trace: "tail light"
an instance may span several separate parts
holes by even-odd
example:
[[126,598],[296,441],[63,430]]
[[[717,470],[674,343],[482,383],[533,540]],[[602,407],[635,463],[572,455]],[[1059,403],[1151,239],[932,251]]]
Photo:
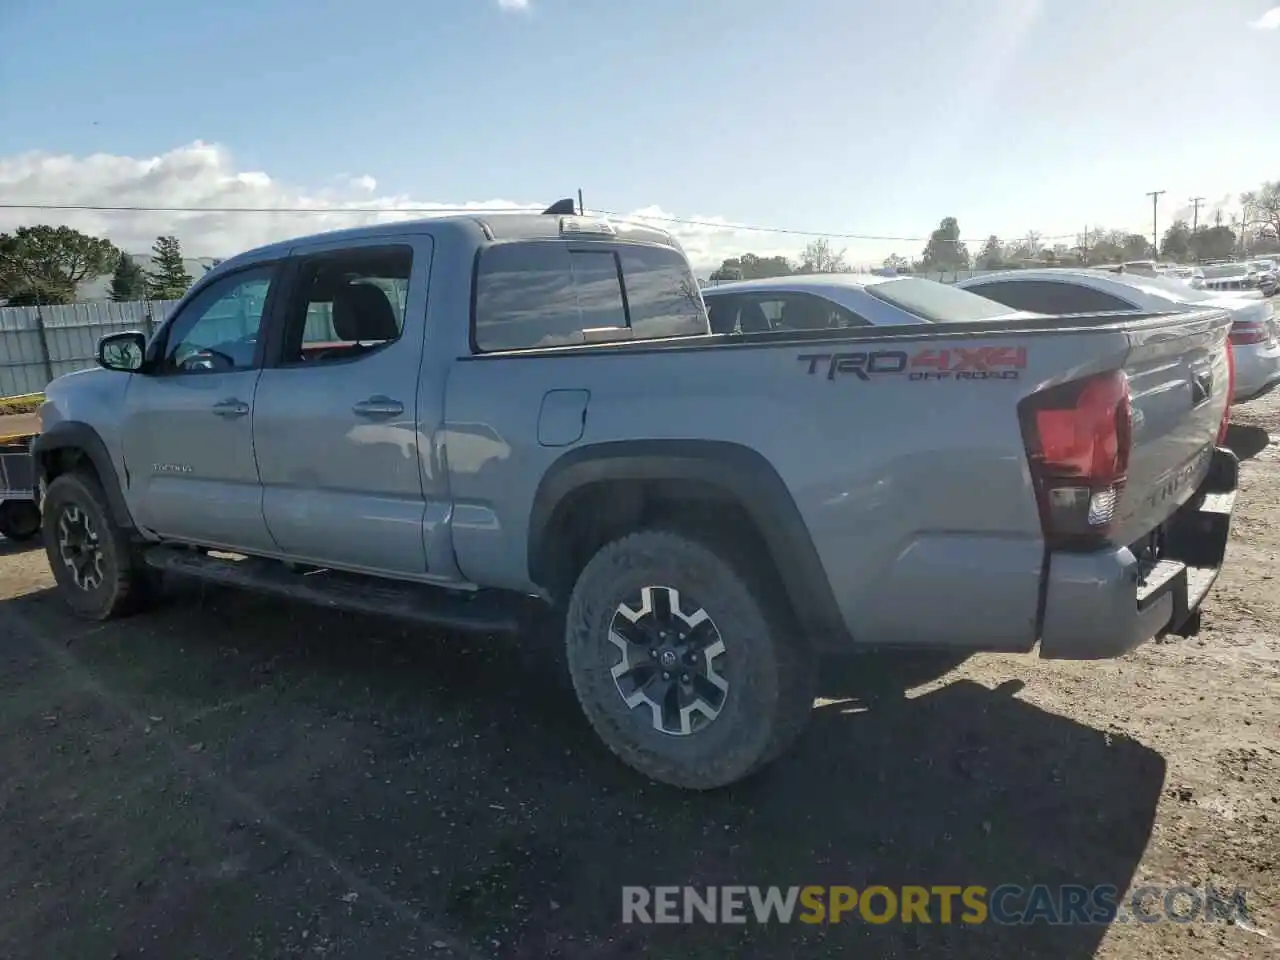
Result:
[[1128,379],[1122,371],[1113,371],[1046,389],[1023,400],[1019,406],[1021,427],[1046,542],[1051,549],[1094,550],[1106,542],[1126,476],[1132,440],[1132,410]]
[[1237,321],[1232,324],[1230,335],[1230,343],[1237,345],[1246,345],[1264,343],[1270,340],[1272,336],[1269,324],[1264,321]]
[[1235,371],[1234,351],[1231,342],[1226,345],[1227,385],[1226,400],[1223,414],[1219,429],[1217,441],[1218,446],[1224,446],[1229,426],[1231,407],[1234,395]]

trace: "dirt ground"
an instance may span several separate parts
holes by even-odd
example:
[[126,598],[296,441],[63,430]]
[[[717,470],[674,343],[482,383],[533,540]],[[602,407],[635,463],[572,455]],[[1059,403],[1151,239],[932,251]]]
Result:
[[[99,627],[73,621],[58,603],[41,549],[0,544],[0,958],[368,958],[894,957],[940,953],[969,958],[1255,958],[1280,954],[1280,561],[1280,459],[1280,394],[1240,409],[1231,442],[1247,460],[1231,550],[1197,637],[1149,644],[1119,661],[1047,664],[1031,657],[981,656],[901,696],[904,673],[861,661],[827,670],[812,725],[794,751],[761,777],[714,795],[689,795],[647,784],[619,766],[593,738],[552,658],[534,646],[429,636],[416,629],[189,586],[148,615]],[[624,926],[619,922],[622,884],[830,884],[1183,884],[1247,890],[1248,922],[1001,927],[952,925]]]
[[0,416],[0,438],[30,435],[39,431],[39,418],[37,414],[13,414]]

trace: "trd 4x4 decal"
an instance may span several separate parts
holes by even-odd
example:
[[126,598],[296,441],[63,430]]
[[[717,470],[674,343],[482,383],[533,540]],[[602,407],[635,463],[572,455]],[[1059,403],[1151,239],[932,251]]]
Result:
[[1026,347],[979,347],[930,348],[911,353],[902,350],[858,351],[824,354],[801,354],[797,359],[807,364],[807,375],[823,375],[828,380],[835,380],[839,376],[851,375],[864,382],[876,377],[904,376],[910,381],[934,381],[949,380],[964,381],[1017,380],[1027,363]]

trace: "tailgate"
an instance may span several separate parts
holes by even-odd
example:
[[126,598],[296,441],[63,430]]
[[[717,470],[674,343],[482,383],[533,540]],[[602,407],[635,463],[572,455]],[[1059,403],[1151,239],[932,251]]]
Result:
[[1132,443],[1125,491],[1118,501],[1112,542],[1129,545],[1154,530],[1193,495],[1208,472],[1220,427],[1230,399],[1228,340],[1231,321],[1226,311],[1214,310],[1146,319],[1129,332],[1130,348],[1123,368],[1129,379],[1132,407]]

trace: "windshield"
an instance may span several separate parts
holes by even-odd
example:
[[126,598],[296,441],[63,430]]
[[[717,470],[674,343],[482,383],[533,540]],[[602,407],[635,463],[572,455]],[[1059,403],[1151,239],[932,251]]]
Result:
[[1249,270],[1246,264],[1233,263],[1207,266],[1203,267],[1203,276],[1207,279],[1225,278],[1248,275]]
[[930,322],[973,322],[1007,316],[1015,312],[1007,306],[957,287],[933,281],[914,278],[902,278],[876,284],[869,284],[864,288],[868,294]]

